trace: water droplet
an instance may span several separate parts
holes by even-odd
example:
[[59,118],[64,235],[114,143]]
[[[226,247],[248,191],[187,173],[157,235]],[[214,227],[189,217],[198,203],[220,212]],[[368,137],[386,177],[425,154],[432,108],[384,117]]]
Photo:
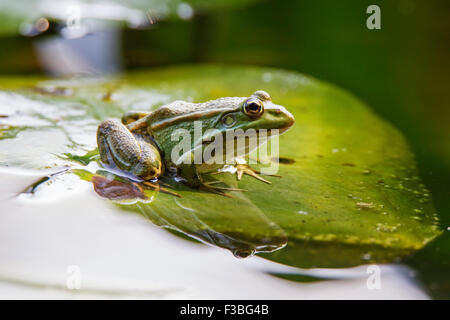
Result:
[[182,19],[184,20],[188,20],[192,18],[194,14],[194,11],[192,7],[187,3],[182,2],[178,5],[177,12],[178,16]]
[[299,209],[298,214],[304,215],[307,215],[309,213],[307,211],[300,210]]

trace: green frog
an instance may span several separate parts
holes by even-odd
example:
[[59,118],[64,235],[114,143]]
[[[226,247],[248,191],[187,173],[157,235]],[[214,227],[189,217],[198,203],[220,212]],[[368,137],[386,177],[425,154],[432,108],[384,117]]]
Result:
[[[256,133],[265,128],[270,135],[272,129],[278,129],[279,134],[283,133],[294,124],[294,118],[284,107],[274,104],[269,94],[259,89],[249,97],[227,97],[200,103],[193,103],[182,101],[176,101],[162,106],[151,112],[127,112],[120,121],[110,119],[103,121],[99,126],[97,132],[97,140],[101,161],[105,164],[130,173],[141,180],[154,180],[167,172],[172,172],[192,186],[202,186],[214,190],[220,189],[205,182],[201,175],[222,168],[227,164],[189,162],[173,160],[172,153],[179,142],[172,136],[179,128],[192,135],[191,152],[187,157],[193,157],[195,147],[208,145],[207,141],[212,140],[208,129],[214,129],[215,134],[219,133],[224,135],[228,132],[239,129],[245,130],[254,129]],[[240,162],[234,165],[238,181],[244,174],[252,176],[266,183],[271,183],[260,176],[260,172],[253,169],[244,163]],[[199,139],[195,139],[196,122],[200,124],[202,133]],[[248,154],[251,150],[246,146],[244,153]]]

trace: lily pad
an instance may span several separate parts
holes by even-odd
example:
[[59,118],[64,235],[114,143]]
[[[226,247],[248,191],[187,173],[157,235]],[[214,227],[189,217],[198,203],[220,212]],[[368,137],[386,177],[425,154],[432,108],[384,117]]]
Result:
[[[201,241],[229,249],[239,256],[246,256],[255,250],[268,259],[295,266],[308,267],[344,267],[363,263],[392,261],[419,249],[441,233],[429,191],[420,181],[414,159],[402,135],[388,123],[377,116],[363,103],[348,93],[334,86],[297,73],[264,68],[211,65],[196,65],[137,72],[107,79],[44,80],[2,79],[3,89],[0,93],[0,165],[4,166],[60,170],[62,166],[72,168],[63,175],[79,175],[81,184],[93,181],[98,194],[107,198],[113,191],[113,200],[121,210],[137,212],[156,224]],[[281,177],[268,177],[272,184],[268,185],[247,176],[238,182],[229,172],[214,176],[231,186],[241,188],[248,192],[229,192],[233,197],[229,198],[189,188],[181,183],[163,179],[160,186],[148,189],[141,186],[130,186],[130,182],[104,171],[96,162],[95,130],[99,122],[108,117],[119,117],[127,110],[150,110],[176,99],[199,102],[226,96],[247,96],[260,88],[270,93],[274,102],[286,107],[295,117],[296,124],[279,138],[280,160],[273,159]],[[117,196],[117,189],[132,195],[132,201],[124,201]],[[48,186],[50,179],[32,191],[39,197],[39,189]],[[169,186],[177,195],[161,191]]]

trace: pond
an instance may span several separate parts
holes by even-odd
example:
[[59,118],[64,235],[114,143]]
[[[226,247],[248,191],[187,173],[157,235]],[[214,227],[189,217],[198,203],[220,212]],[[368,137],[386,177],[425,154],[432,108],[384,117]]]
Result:
[[[428,290],[418,281],[417,272],[408,259],[443,233],[430,191],[419,176],[415,159],[402,134],[353,95],[335,86],[298,73],[268,68],[199,64],[149,70],[96,78],[47,79],[43,78],[2,78],[0,91],[0,194],[1,198],[0,249],[2,290],[18,297],[88,297],[308,299],[321,298],[428,298]],[[168,176],[162,177],[157,187],[134,182],[107,168],[99,161],[96,142],[96,131],[99,123],[106,118],[120,118],[124,112],[132,110],[150,111],[177,99],[196,103],[224,97],[247,97],[260,88],[269,92],[274,103],[284,106],[296,119],[293,127],[268,144],[269,150],[279,146],[279,159],[266,159],[278,168],[277,177],[264,177],[272,183],[266,184],[246,175],[239,181],[231,174],[226,172],[213,176],[222,183],[245,191],[229,191],[229,197],[196,189]]]

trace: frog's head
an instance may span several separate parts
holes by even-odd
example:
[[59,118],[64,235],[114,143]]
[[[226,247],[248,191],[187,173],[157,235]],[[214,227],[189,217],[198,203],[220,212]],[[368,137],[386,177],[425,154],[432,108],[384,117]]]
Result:
[[[182,101],[176,101],[160,108],[155,112],[150,125],[150,131],[153,139],[165,153],[170,154],[173,147],[179,146],[179,136],[190,135],[192,149],[208,144],[213,138],[218,133],[231,138],[244,136],[249,137],[255,132],[257,137],[261,137],[264,139],[258,139],[258,144],[265,142],[264,138],[283,133],[294,124],[294,117],[283,107],[272,103],[271,97],[267,92],[260,90],[255,92],[249,97],[227,97],[196,104]],[[245,154],[256,146],[245,141]],[[268,130],[262,135],[262,129]],[[177,137],[172,137],[175,132]],[[182,129],[182,135],[178,129]]]
[[223,114],[218,125],[228,129],[244,129],[242,130],[253,129],[257,130],[264,129],[270,130],[273,129],[278,129],[280,134],[284,132],[294,124],[295,120],[291,113],[287,111],[284,107],[273,103],[270,96],[266,91],[258,90],[249,97],[243,100],[239,106],[232,111]]

